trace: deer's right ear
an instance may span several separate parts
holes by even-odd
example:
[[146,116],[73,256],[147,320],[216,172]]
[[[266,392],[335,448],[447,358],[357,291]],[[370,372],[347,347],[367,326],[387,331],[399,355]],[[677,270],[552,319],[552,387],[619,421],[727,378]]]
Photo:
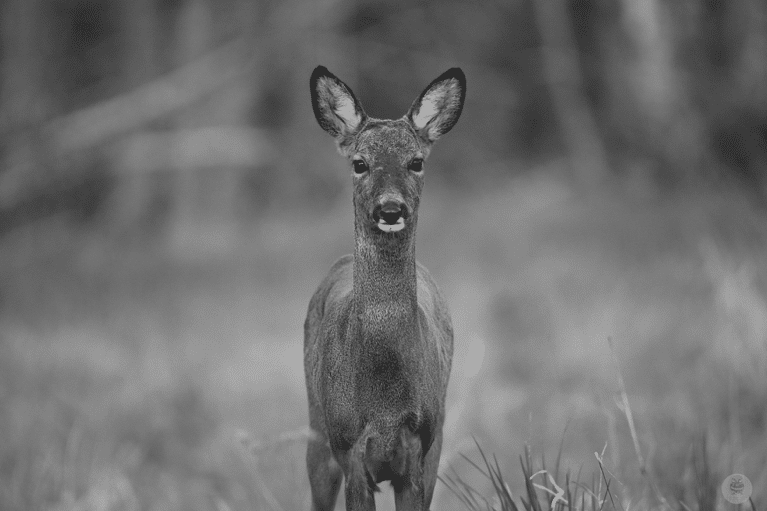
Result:
[[349,87],[323,66],[317,66],[310,77],[310,86],[312,105],[315,116],[320,126],[327,132],[340,141],[344,138],[357,132],[366,118],[365,112]]

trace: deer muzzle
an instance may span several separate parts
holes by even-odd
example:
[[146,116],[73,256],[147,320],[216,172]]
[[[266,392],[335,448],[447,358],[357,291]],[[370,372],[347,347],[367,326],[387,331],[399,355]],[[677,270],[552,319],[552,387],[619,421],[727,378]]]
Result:
[[406,205],[401,201],[389,200],[378,205],[374,210],[373,215],[377,227],[384,232],[396,232],[402,230],[405,226],[405,222],[407,215],[407,210]]

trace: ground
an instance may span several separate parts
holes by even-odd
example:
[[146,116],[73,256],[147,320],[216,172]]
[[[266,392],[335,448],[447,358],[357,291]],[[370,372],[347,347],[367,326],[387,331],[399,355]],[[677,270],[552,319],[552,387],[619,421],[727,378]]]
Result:
[[[456,350],[448,402],[444,460],[481,491],[490,487],[458,454],[478,457],[472,438],[498,457],[515,496],[524,485],[518,462],[525,444],[553,461],[563,436],[562,463],[574,472],[599,470],[593,452],[601,451],[627,497],[641,503],[646,487],[621,403],[615,364],[606,339],[611,337],[636,424],[640,453],[668,499],[689,498],[694,439],[706,438],[711,467],[719,481],[734,471],[749,476],[758,505],[767,499],[767,348],[766,213],[738,192],[705,187],[677,194],[612,182],[584,190],[556,171],[533,172],[468,196],[427,184],[419,217],[417,254],[445,291],[454,319]],[[212,255],[168,248],[167,243],[125,241],[99,224],[74,227],[66,218],[49,218],[4,235],[0,249],[0,403],[0,508],[76,510],[309,509],[302,430],[307,420],[302,367],[302,326],[310,295],[336,257],[352,251],[352,209],[346,198],[321,213],[274,208],[257,221],[241,227],[237,244]],[[433,509],[462,509],[454,497],[440,484]]]

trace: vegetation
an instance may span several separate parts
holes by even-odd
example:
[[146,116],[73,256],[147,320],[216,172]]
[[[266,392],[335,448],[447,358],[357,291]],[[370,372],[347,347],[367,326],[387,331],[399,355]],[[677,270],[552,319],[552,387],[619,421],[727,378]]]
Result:
[[335,259],[353,249],[350,174],[313,119],[307,88],[310,71],[319,63],[346,79],[374,117],[399,117],[424,84],[452,65],[462,66],[469,82],[461,122],[429,161],[418,229],[418,255],[444,289],[455,323],[456,352],[448,399],[443,477],[433,509],[688,509],[732,509],[718,490],[727,474],[744,473],[753,483],[752,510],[767,507],[767,225],[764,207],[767,110],[767,4],[756,0],[734,2],[682,1],[405,1],[5,0],[0,5],[0,508],[6,510],[306,510],[309,495],[304,463],[307,413],[302,368],[302,323],[311,293]]

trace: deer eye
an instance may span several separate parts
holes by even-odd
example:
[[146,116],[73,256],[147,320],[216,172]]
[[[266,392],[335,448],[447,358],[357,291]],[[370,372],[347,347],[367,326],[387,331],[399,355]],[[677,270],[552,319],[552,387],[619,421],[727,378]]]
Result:
[[408,169],[414,172],[421,172],[423,169],[423,159],[421,158],[416,158],[412,160],[408,166]]
[[354,161],[353,159],[353,166],[355,174],[362,174],[368,171],[369,170],[368,166],[363,160],[359,159],[355,159]]

